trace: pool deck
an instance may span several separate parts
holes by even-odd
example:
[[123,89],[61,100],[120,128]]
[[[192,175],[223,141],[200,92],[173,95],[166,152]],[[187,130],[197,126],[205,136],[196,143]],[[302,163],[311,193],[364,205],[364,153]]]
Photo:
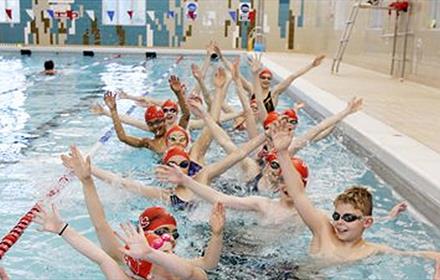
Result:
[[[412,82],[406,81],[402,82],[387,75],[347,64],[341,64],[340,73],[334,76],[330,72],[332,59],[325,59],[321,65],[295,81],[288,91],[296,99],[303,100],[306,104],[306,110],[322,117],[337,113],[345,107],[346,102],[355,96],[362,97],[364,101],[364,107],[363,111],[350,116],[339,126],[352,142],[355,151],[357,147],[364,151],[357,154],[367,154],[370,166],[387,181],[420,213],[440,229],[440,222],[437,215],[440,206],[440,90]],[[280,80],[308,64],[313,60],[314,56],[302,54],[282,53],[266,53],[262,59],[262,63],[273,71],[275,78]]]

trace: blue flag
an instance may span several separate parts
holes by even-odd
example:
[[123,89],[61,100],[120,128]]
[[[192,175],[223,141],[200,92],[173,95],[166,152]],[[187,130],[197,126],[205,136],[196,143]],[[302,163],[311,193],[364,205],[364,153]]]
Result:
[[107,13],[110,19],[110,21],[113,21],[113,19],[115,11],[109,11],[111,10],[107,11]]

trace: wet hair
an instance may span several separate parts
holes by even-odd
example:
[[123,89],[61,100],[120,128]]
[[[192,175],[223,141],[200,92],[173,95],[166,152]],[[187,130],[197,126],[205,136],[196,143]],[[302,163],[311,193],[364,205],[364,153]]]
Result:
[[53,61],[52,60],[48,60],[44,62],[44,69],[47,70],[53,70],[55,66]]
[[350,204],[356,209],[360,210],[363,214],[367,216],[372,215],[373,205],[372,199],[372,195],[366,188],[358,186],[354,186],[347,189],[342,193],[338,195],[334,202],[335,208],[339,203]]
[[211,62],[217,62],[219,59],[219,57],[216,53],[212,53],[210,57]]

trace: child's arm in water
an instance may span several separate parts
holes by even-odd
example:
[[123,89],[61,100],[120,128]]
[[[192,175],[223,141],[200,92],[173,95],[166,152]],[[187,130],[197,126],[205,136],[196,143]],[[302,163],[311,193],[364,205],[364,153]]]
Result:
[[55,206],[52,203],[52,210],[46,210],[42,207],[38,205],[39,212],[36,213],[35,222],[42,226],[37,230],[54,233],[59,235],[74,249],[95,263],[98,264],[106,279],[112,279],[116,280],[123,279],[130,279],[119,266],[114,259],[92,242],[74,230],[72,226],[70,226],[62,221]]
[[322,132],[335,125],[349,115],[361,110],[363,100],[356,97],[351,100],[347,104],[346,108],[340,112],[325,119],[307,131],[304,135],[297,137],[293,138],[288,149],[290,154],[294,155],[301,149],[310,143],[310,142],[315,140],[317,136],[319,136]]
[[126,247],[120,247],[120,251],[126,255],[130,256],[135,259],[144,260],[161,267],[170,273],[184,280],[203,280],[208,279],[206,273],[199,267],[186,260],[171,253],[166,253],[159,250],[155,250],[150,247],[141,226],[138,227],[138,231],[134,228],[132,224],[128,223],[121,226],[126,236],[117,235],[126,245]]
[[[131,117],[127,115],[122,115],[118,114],[119,118],[122,123],[127,124],[145,131],[150,131],[149,127],[148,126],[144,121]],[[102,116],[106,116],[111,118],[111,114],[109,110],[104,109],[100,104],[96,104],[92,105],[91,110],[94,114]]]
[[278,96],[286,90],[291,84],[294,80],[301,76],[305,74],[312,69],[320,65],[322,61],[325,57],[325,55],[319,55],[314,58],[314,59],[311,64],[308,65],[294,73],[290,75],[284,80],[274,87],[272,91],[272,98],[274,99],[275,103],[276,104],[277,104]]
[[302,219],[312,232],[314,236],[320,235],[322,232],[322,226],[328,222],[327,217],[318,209],[314,207],[314,206],[306,194],[304,185],[298,172],[294,167],[287,149],[292,138],[293,131],[289,130],[287,123],[281,122],[276,122],[270,126],[270,134],[275,150],[276,148],[279,163],[282,171],[282,175],[287,186],[287,191],[290,197],[293,199],[295,207]]
[[213,205],[210,221],[211,231],[212,235],[207,247],[204,252],[204,256],[198,258],[191,261],[194,264],[200,267],[205,270],[209,270],[213,269],[217,266],[220,259],[222,249],[223,245],[223,232],[225,220],[225,212],[224,207],[221,203],[217,203]]
[[180,107],[182,114],[179,120],[179,121],[178,125],[185,129],[189,126],[188,125],[190,117],[190,112],[185,97],[185,86],[180,82],[179,78],[173,75],[171,75],[169,80],[169,84],[171,89],[175,94],[178,100],[179,107]]
[[133,180],[122,177],[116,174],[106,170],[99,168],[92,164],[92,174],[96,177],[110,185],[115,186],[121,186],[127,190],[133,193],[139,194],[146,197],[153,199],[159,199],[167,201],[169,196],[166,190],[157,187],[151,186],[147,186],[138,181]]
[[179,167],[173,166],[159,165],[156,170],[156,176],[159,180],[187,187],[201,198],[213,204],[217,202],[222,203],[225,207],[242,210],[259,212],[263,209],[261,205],[264,198],[255,196],[243,197],[239,197],[222,193],[206,185],[200,183],[188,176],[182,173]]
[[8,275],[3,267],[0,267],[0,280],[10,280],[9,276]]
[[79,150],[76,146],[71,146],[71,151],[70,155],[62,155],[61,157],[64,165],[68,168],[72,169],[75,174],[82,183],[85,201],[89,215],[98,237],[100,243],[103,250],[114,259],[118,261],[122,261],[122,254],[118,249],[120,245],[111,228],[106,219],[105,212],[99,197],[92,177],[91,168],[90,157],[84,158]]
[[104,99],[106,104],[109,108],[116,133],[119,140],[131,146],[136,147],[144,147],[150,149],[154,149],[150,139],[146,138],[140,138],[132,136],[126,134],[118,115],[115,97],[112,93],[105,93]]

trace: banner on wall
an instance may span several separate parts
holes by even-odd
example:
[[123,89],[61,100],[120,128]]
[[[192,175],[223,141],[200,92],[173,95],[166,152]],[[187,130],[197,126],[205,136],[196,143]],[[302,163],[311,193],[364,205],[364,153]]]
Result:
[[67,11],[55,11],[54,14],[55,19],[68,19],[73,20],[78,18],[79,16],[79,12],[77,11],[65,10]]
[[20,1],[18,0],[0,0],[0,23],[7,23],[12,24],[21,22],[20,21]]
[[188,2],[186,5],[186,17],[194,21],[195,19],[196,21],[197,16],[198,4],[195,2]]
[[243,22],[249,22],[251,18],[250,16],[251,10],[251,4],[247,2],[244,2],[240,4],[239,9],[239,20]]
[[111,22],[112,22],[114,17],[115,11],[109,11],[111,10],[107,11],[107,14]]
[[48,17],[49,18],[54,19],[54,11],[52,9],[48,9],[46,10]]
[[31,19],[33,20],[35,17],[34,13],[32,9],[26,9],[26,12]]
[[129,15],[131,21],[133,19],[133,15],[134,11],[132,10],[127,10],[127,14]]
[[152,11],[147,11],[147,15],[151,18],[152,21],[155,21],[155,11],[151,10]]
[[234,11],[232,10],[228,12],[230,13],[229,14],[233,21],[236,22],[237,20],[237,13],[234,9]]
[[94,10],[86,10],[86,13],[92,21],[95,21],[95,14]]
[[168,11],[167,14],[167,18],[174,18],[174,11]]

